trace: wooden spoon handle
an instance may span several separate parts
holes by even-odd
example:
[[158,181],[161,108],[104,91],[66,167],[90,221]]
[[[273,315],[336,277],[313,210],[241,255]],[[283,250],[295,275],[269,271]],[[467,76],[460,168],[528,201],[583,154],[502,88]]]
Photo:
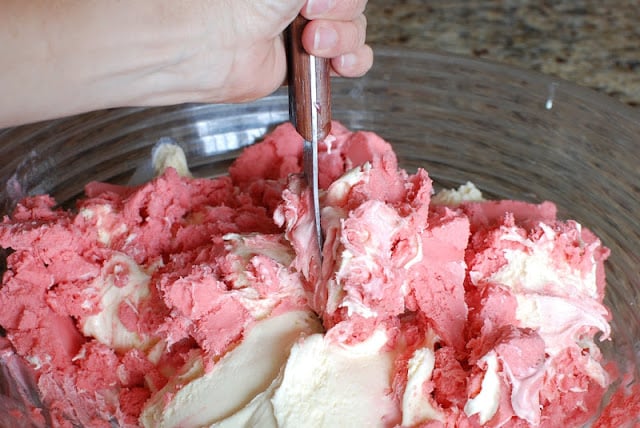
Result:
[[303,137],[307,141],[322,141],[331,130],[331,100],[330,77],[330,60],[323,58],[319,58],[308,54],[302,46],[302,32],[308,21],[299,14],[296,19],[291,23],[286,34],[286,40],[288,67],[289,105],[290,117],[296,129]]

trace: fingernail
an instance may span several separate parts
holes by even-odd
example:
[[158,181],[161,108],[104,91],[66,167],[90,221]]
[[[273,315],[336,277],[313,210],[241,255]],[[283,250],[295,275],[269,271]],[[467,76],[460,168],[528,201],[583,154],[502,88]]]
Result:
[[309,0],[307,4],[306,13],[309,16],[314,16],[321,15],[329,11],[335,4],[335,0]]
[[316,30],[314,38],[314,50],[324,50],[329,49],[335,45],[338,40],[338,34],[333,28],[329,27],[325,27],[320,26]]
[[341,68],[345,68],[346,69],[351,68],[355,66],[357,62],[357,56],[353,54],[347,53],[349,54],[344,54],[340,56],[340,64]]

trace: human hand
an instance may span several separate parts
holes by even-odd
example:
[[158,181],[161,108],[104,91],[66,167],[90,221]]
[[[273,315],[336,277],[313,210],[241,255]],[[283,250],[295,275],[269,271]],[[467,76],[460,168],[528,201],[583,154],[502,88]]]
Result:
[[281,85],[286,75],[286,60],[282,33],[299,12],[310,21],[302,34],[302,45],[310,54],[330,59],[333,74],[348,77],[362,76],[371,67],[373,56],[371,48],[365,44],[366,24],[364,13],[367,0],[261,0],[236,0],[221,11],[227,17],[210,20],[209,30],[203,34],[202,46],[207,46],[208,54],[190,56],[197,64],[186,63],[185,75],[195,79],[201,89],[202,101],[214,101],[239,102],[255,99],[267,95]]
[[334,74],[351,77],[363,75],[372,65],[372,51],[365,43],[366,20],[363,13],[367,0],[134,0],[125,2],[69,0],[5,0],[0,3],[0,94],[0,128],[111,107],[170,105],[191,102],[243,102],[266,96],[283,83],[286,75],[286,58],[282,33],[299,13],[311,20],[303,32],[302,44],[310,54],[330,59]]

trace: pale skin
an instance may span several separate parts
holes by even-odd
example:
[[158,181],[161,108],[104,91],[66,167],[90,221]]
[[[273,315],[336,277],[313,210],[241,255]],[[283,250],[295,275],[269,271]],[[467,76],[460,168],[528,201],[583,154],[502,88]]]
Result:
[[268,95],[283,83],[286,73],[286,61],[282,33],[299,12],[311,21],[303,32],[303,45],[310,54],[331,59],[332,73],[347,77],[362,76],[371,66],[374,54],[365,43],[366,21],[363,15],[367,0],[0,0],[0,128],[112,107],[169,105],[190,102],[245,102]]

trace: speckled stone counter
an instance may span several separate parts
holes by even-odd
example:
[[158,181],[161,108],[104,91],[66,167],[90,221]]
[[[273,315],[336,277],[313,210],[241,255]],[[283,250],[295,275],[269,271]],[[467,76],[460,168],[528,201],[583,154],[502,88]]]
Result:
[[630,105],[640,108],[640,0],[441,0],[369,0],[366,13],[368,20],[368,42],[372,44],[444,51],[508,64],[549,74],[604,92]]

